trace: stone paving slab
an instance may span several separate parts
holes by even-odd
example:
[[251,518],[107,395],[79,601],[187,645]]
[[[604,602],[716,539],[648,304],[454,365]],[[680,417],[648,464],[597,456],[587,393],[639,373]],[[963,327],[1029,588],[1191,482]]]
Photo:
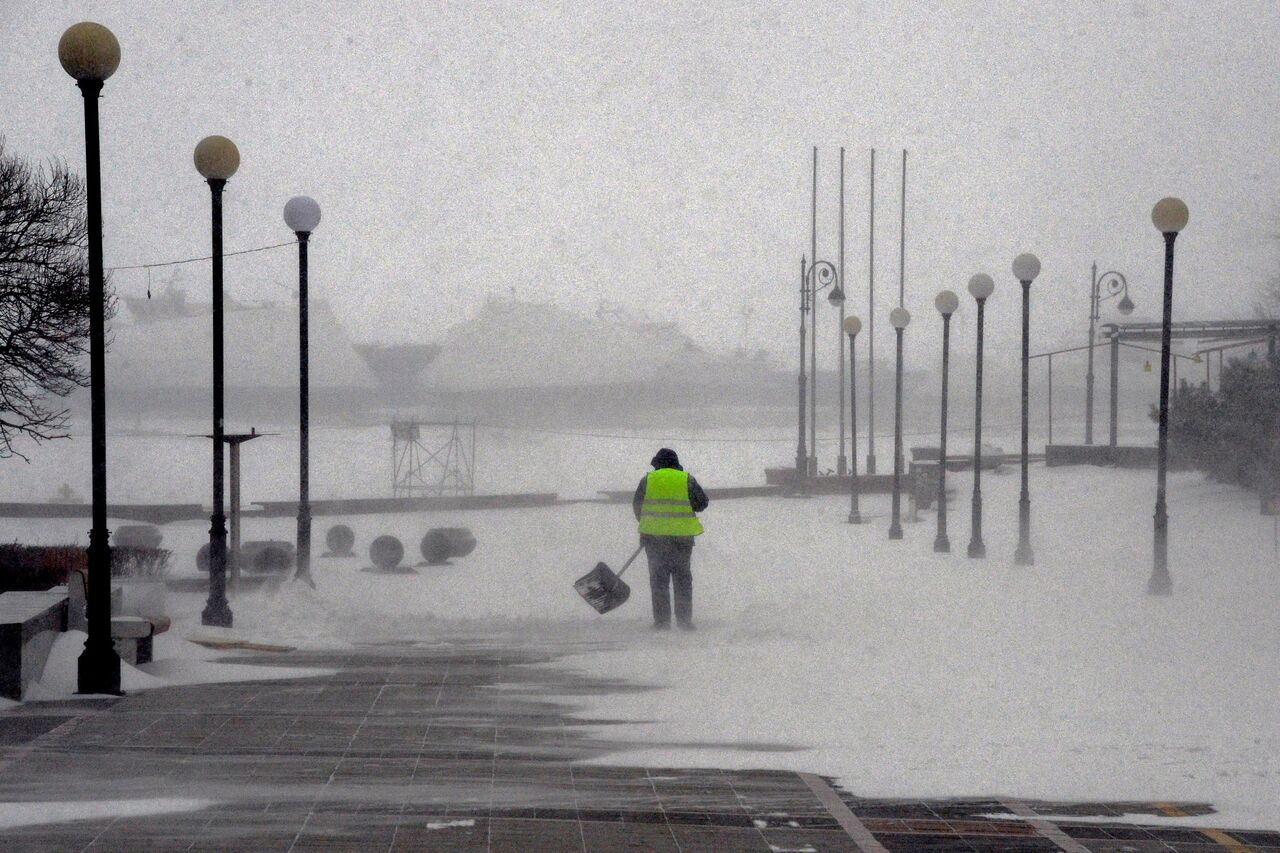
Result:
[[[489,641],[248,656],[243,661],[330,671],[311,679],[207,685],[149,691],[116,699],[27,704],[0,715],[0,798],[8,802],[189,798],[210,803],[193,811],[51,823],[0,830],[3,851],[217,851],[678,851],[1055,851],[1280,851],[1280,833],[1211,831],[1063,820],[1134,813],[1212,814],[1207,804],[1006,802],[990,798],[931,800],[862,798],[817,778],[776,770],[666,769],[609,765],[608,756],[628,747],[626,722],[578,721],[572,697],[640,687],[528,663],[552,663],[565,649],[507,648]],[[1026,815],[1053,815],[1052,833],[1014,816],[1011,807]]]

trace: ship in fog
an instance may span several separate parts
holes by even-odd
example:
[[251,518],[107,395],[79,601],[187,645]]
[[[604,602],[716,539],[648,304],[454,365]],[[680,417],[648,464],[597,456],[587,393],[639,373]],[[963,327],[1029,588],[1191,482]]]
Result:
[[[790,366],[764,349],[751,349],[748,335],[734,351],[717,352],[704,347],[673,321],[652,319],[605,300],[589,310],[512,297],[488,298],[435,341],[353,342],[327,300],[310,299],[311,394],[318,416],[370,423],[383,422],[395,412],[507,422],[642,424],[655,419],[692,425],[752,421],[789,422],[794,408],[795,376]],[[122,296],[128,311],[115,319],[109,362],[114,402],[132,409],[203,411],[210,397],[211,304],[191,300],[177,282],[149,296]],[[296,410],[298,310],[296,301],[241,301],[227,297],[225,319],[227,415],[287,423]],[[828,406],[835,398],[835,372],[822,369],[819,379]],[[171,353],[160,363],[154,352]]]

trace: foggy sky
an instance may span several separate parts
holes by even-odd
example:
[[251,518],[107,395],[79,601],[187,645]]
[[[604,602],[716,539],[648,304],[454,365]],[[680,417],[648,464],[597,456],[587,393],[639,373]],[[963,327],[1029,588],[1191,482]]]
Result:
[[[1280,39],[1280,11],[1274,2],[872,3],[645,3],[222,2],[218,3],[0,2],[0,128],[12,153],[84,166],[80,93],[56,61],[57,38],[71,22],[96,19],[117,33],[124,57],[102,100],[106,264],[113,267],[208,252],[208,191],[190,163],[193,144],[211,132],[235,139],[243,160],[225,195],[227,251],[288,240],[279,211],[289,195],[310,193],[324,210],[311,250],[312,293],[330,300],[354,339],[435,339],[492,293],[593,308],[605,298],[680,324],[710,349],[741,344],[744,304],[752,308],[750,344],[791,357],[796,345],[796,280],[800,254],[808,251],[810,145],[821,145],[820,256],[836,260],[836,157],[846,145],[847,273],[854,312],[867,316],[867,150],[877,147],[877,347],[889,353],[887,313],[897,297],[900,148],[909,148],[906,287],[914,334],[931,340],[908,348],[911,359],[934,361],[940,325],[931,298],[943,286],[963,295],[956,346],[971,350],[973,304],[962,290],[970,274],[985,269],[998,281],[987,319],[995,357],[1016,357],[1017,300],[1008,262],[1024,249],[1039,253],[1045,269],[1034,291],[1035,348],[1083,343],[1090,261],[1128,274],[1139,319],[1156,319],[1163,243],[1148,219],[1152,202],[1171,193],[1187,200],[1192,219],[1178,242],[1176,317],[1248,316],[1259,285],[1277,272],[1280,89],[1273,52]],[[289,249],[227,261],[227,291],[239,298],[289,298],[296,267]],[[206,298],[207,267],[186,267],[191,298]],[[142,293],[146,279],[135,271],[115,278],[124,293]],[[823,301],[824,347],[832,348],[836,319]]]

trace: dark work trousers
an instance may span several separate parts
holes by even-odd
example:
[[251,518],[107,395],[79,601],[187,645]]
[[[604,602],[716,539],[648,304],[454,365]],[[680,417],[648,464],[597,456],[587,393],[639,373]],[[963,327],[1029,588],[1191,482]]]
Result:
[[673,537],[644,535],[643,541],[649,566],[651,593],[654,623],[659,626],[669,626],[671,621],[671,603],[669,587],[674,587],[674,609],[677,622],[682,626],[692,626],[692,589],[691,556],[693,548],[693,537]]

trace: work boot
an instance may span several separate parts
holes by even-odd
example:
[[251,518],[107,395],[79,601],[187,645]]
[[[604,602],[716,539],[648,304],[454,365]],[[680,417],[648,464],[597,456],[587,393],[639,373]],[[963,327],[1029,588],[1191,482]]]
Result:
[[651,627],[652,630],[657,631],[666,630],[670,630],[671,626],[670,622],[654,622]]

